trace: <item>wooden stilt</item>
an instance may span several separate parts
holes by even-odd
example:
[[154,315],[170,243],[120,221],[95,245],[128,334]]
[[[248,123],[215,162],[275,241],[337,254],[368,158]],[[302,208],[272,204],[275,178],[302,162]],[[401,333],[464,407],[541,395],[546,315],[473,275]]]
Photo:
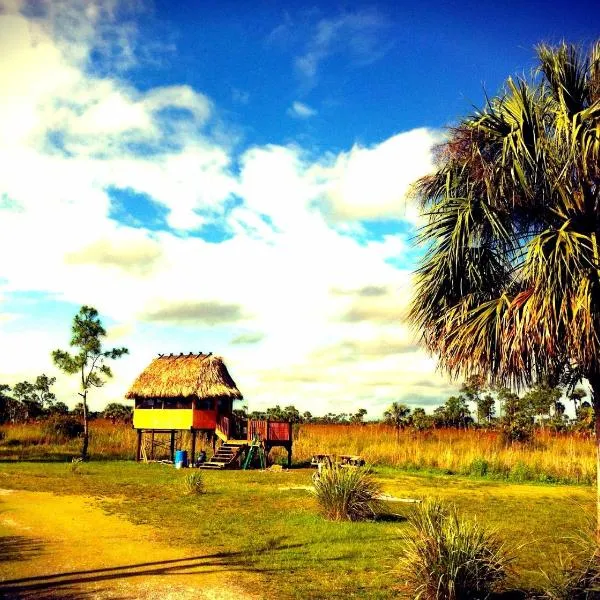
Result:
[[287,446],[287,450],[288,458],[287,464],[288,468],[291,468],[292,464],[292,446],[291,444]]
[[153,429],[151,432],[151,443],[150,456],[150,460],[154,460],[154,453],[155,449],[154,438],[155,434]]
[[136,455],[136,462],[139,462],[141,458],[141,449],[142,435],[142,431],[141,429],[137,429],[137,434]]
[[216,441],[217,437],[215,433],[213,433],[212,436],[212,443],[213,455],[216,451]]
[[191,449],[191,465],[195,467],[195,458],[196,438],[196,430],[192,430]]
[[170,459],[173,463],[175,460],[175,430],[170,431]]

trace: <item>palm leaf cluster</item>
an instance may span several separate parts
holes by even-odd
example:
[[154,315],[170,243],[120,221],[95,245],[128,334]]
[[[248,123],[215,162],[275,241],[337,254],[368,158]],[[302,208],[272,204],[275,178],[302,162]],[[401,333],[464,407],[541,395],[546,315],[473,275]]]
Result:
[[539,67],[530,79],[509,79],[502,94],[489,100],[485,108],[462,120],[438,149],[438,170],[417,182],[416,189],[428,220],[419,235],[428,250],[418,271],[411,319],[422,331],[427,348],[440,356],[441,366],[455,375],[489,374],[491,381],[514,386],[528,385],[544,377],[552,377],[568,368],[589,379],[600,375],[600,40],[586,54],[573,45],[538,46]]

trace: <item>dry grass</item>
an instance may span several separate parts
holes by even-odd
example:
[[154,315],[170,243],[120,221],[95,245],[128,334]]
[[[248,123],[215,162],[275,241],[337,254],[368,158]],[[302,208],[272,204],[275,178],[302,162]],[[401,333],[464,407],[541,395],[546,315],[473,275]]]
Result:
[[[507,447],[502,445],[499,435],[494,431],[442,429],[420,432],[406,429],[397,436],[393,428],[377,424],[360,425],[300,425],[296,433],[293,450],[295,462],[300,463],[309,461],[312,455],[318,453],[361,455],[371,465],[392,467],[412,471],[435,471],[510,480],[592,484],[595,480],[595,457],[593,440],[576,434],[553,434],[547,431],[537,432],[534,443],[530,446],[517,444]],[[73,440],[59,445],[44,432],[41,424],[0,426],[6,437],[0,441],[0,456],[18,458],[65,457],[79,452],[80,440]],[[117,459],[133,458],[135,447],[135,432],[130,425],[112,425],[109,421],[97,420],[91,423],[90,453],[96,458]],[[190,448],[189,434],[184,433],[177,447]],[[167,458],[168,452],[166,445],[163,452],[157,454],[156,458]],[[206,441],[199,441],[197,448],[208,447]],[[279,456],[274,448],[273,457]]]
[[595,480],[595,457],[593,440],[574,434],[553,434],[547,431],[537,433],[533,444],[529,446],[516,444],[508,447],[503,445],[496,431],[443,429],[418,432],[408,429],[400,432],[399,437],[393,428],[377,424],[360,425],[301,425],[294,443],[294,456],[297,461],[307,461],[315,453],[344,454],[359,454],[371,465],[395,467],[410,470],[437,470],[450,473],[491,477],[516,481],[536,481],[592,484]]

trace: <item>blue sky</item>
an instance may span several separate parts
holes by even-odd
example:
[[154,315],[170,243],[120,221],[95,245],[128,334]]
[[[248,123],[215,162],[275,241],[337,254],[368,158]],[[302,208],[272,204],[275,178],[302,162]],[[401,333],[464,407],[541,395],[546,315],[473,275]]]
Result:
[[[406,324],[406,309],[412,293],[412,272],[421,251],[412,243],[420,218],[409,184],[433,168],[433,147],[443,139],[444,129],[500,89],[507,75],[529,74],[535,63],[534,44],[565,39],[587,45],[598,35],[592,3],[442,2],[405,3],[197,2],[34,2],[0,0],[0,82],[3,92],[0,102],[0,247],[0,359],[3,382],[12,384],[43,372],[54,374],[49,351],[68,344],[71,318],[83,303],[96,306],[109,330],[109,344],[128,346],[131,354],[114,366],[115,378],[91,398],[94,409],[121,398],[138,372],[159,352],[211,351],[223,355],[251,409],[290,404],[317,414],[365,409],[375,418],[394,400],[432,408],[456,389],[420,347]],[[76,400],[76,382],[59,375],[58,393],[71,406]]]

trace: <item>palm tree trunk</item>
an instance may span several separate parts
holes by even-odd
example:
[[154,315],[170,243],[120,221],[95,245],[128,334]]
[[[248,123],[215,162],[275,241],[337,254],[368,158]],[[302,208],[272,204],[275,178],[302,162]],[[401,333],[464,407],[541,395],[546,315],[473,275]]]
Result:
[[597,511],[596,534],[597,545],[600,546],[600,375],[589,376],[588,379],[592,392],[592,398],[594,410],[595,428],[596,461],[597,477],[596,504]]

